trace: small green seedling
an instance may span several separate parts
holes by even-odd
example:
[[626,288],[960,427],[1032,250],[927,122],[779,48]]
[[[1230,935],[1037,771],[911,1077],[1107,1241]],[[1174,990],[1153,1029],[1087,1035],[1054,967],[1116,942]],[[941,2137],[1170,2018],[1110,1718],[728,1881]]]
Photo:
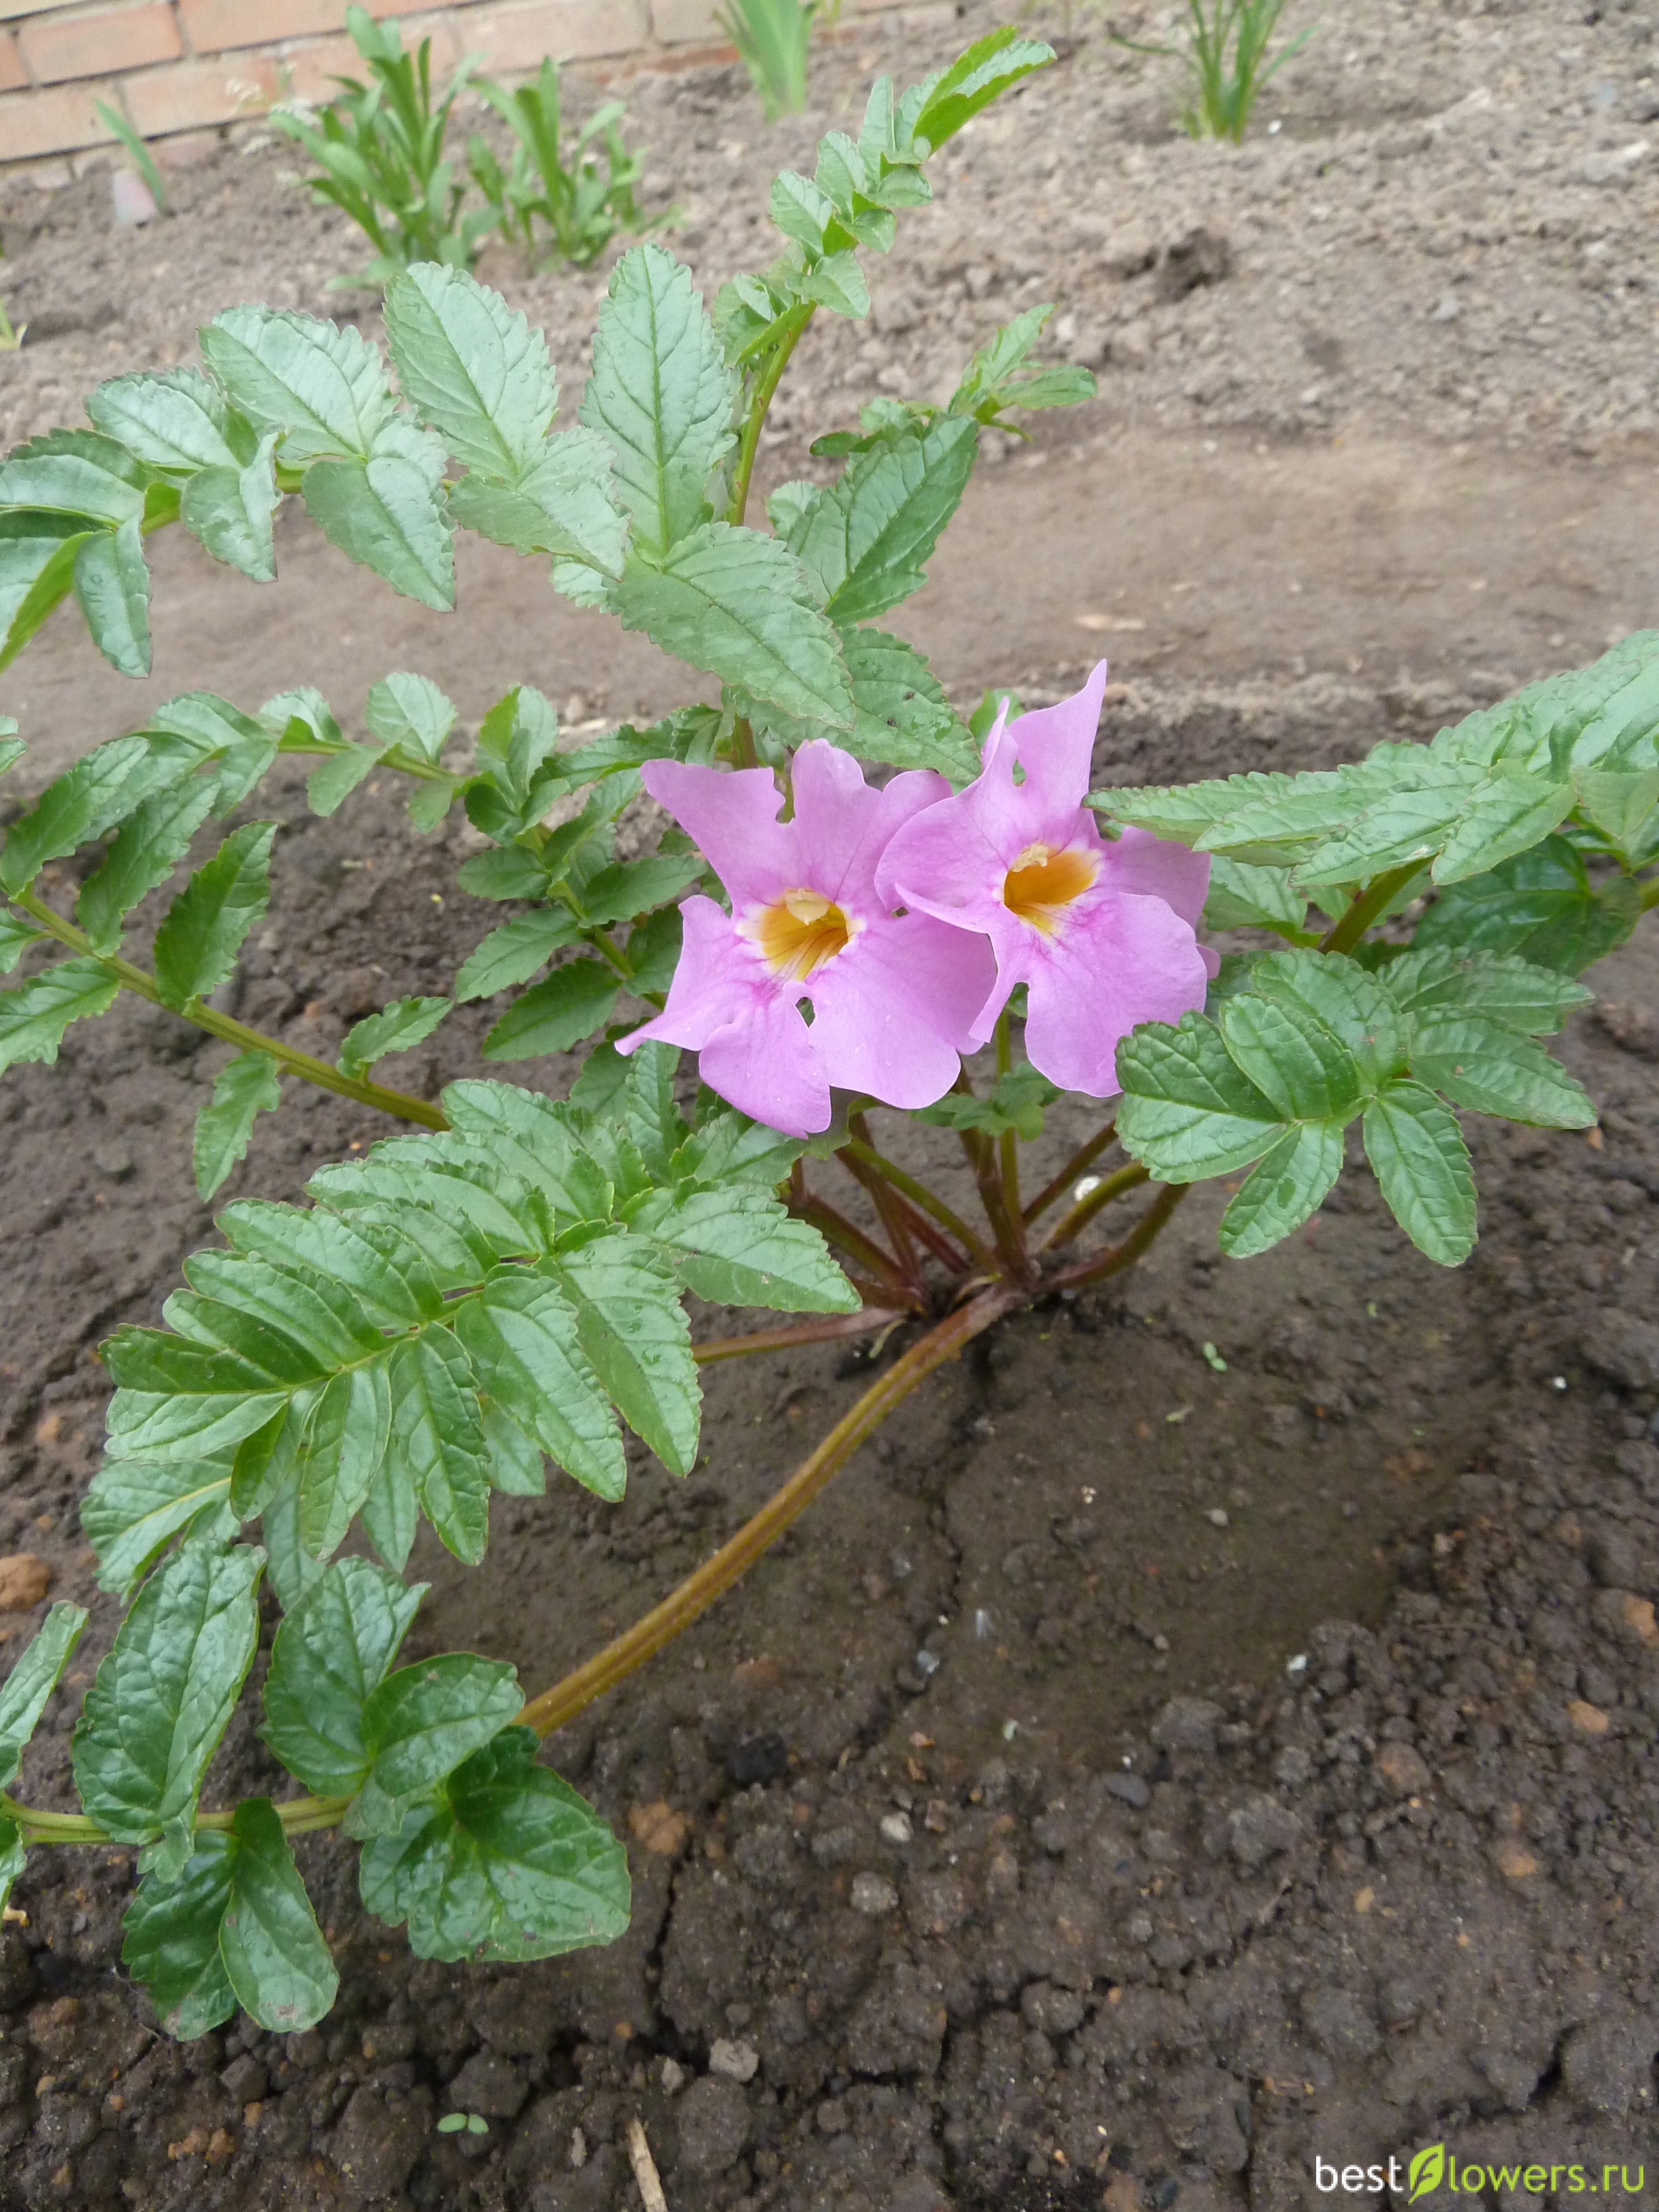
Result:
[[481,2136],[489,2133],[489,2124],[484,2117],[476,2112],[458,2112],[445,2114],[436,2124],[436,2132],[446,2135],[465,2133]]
[[167,194],[159,167],[131,124],[116,110],[102,101],[95,103],[96,113],[122,144],[149,193],[159,212],[167,212]]
[[839,12],[840,0],[729,0],[726,8],[717,11],[718,18],[735,44],[759,95],[768,120],[805,111],[808,46],[815,23],[833,21]]
[[661,225],[667,215],[648,216],[640,209],[635,196],[644,170],[641,157],[629,151],[621,132],[624,105],[616,100],[601,106],[576,132],[567,161],[562,156],[560,69],[548,58],[536,79],[511,91],[496,83],[479,79],[474,88],[501,117],[514,136],[510,167],[505,171],[485,138],[475,133],[469,143],[469,170],[489,206],[493,221],[503,235],[521,243],[532,266],[552,257],[585,265],[618,233],[637,234]]
[[1182,112],[1182,123],[1190,136],[1243,141],[1260,93],[1279,70],[1304,47],[1314,33],[1309,26],[1270,58],[1268,50],[1285,0],[1187,0],[1187,18],[1175,45],[1149,45],[1114,34],[1115,41],[1135,51],[1184,59],[1190,76],[1190,95]]

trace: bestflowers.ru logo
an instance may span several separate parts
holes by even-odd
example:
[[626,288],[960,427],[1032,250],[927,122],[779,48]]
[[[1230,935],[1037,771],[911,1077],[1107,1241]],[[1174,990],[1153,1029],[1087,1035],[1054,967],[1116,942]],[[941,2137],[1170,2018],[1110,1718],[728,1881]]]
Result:
[[1443,2190],[1455,2194],[1518,2193],[1613,2197],[1642,2195],[1645,2186],[1645,2170],[1642,2163],[1607,2162],[1598,2166],[1573,2163],[1467,2163],[1448,2154],[1443,2143],[1420,2148],[1406,2161],[1396,2156],[1383,2163],[1338,2165],[1316,2158],[1314,2183],[1319,2192],[1379,2195],[1386,2189],[1410,2206]]

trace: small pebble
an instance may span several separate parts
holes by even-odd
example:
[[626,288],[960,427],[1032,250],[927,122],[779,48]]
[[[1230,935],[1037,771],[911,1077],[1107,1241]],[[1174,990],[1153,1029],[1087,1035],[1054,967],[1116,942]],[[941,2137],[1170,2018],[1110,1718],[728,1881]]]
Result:
[[665,2057],[660,2066],[660,2080],[665,2094],[672,2097],[683,2087],[689,2077],[685,2070],[672,2057]]
[[744,2085],[753,2079],[759,2068],[759,2055],[751,2043],[738,2039],[716,2039],[710,2048],[709,2072]]
[[1104,1787],[1108,1793],[1136,1809],[1145,1808],[1151,1802],[1151,1787],[1139,1775],[1131,1772],[1112,1772],[1104,1777]]
[[912,1840],[913,1828],[908,1816],[901,1810],[884,1817],[879,1825],[880,1833],[885,1840],[896,1845],[907,1844]]
[[872,1872],[863,1872],[854,1876],[851,1889],[851,1901],[854,1910],[869,1917],[882,1917],[896,1910],[899,1902],[898,1893],[894,1884],[884,1875]]
[[1218,1506],[1208,1510],[1206,1516],[1210,1523],[1218,1528],[1224,1528],[1230,1525],[1230,1517],[1225,1509]]
[[44,1601],[52,1586],[54,1574],[49,1563],[34,1554],[24,1553],[0,1558],[0,1612],[28,1611]]

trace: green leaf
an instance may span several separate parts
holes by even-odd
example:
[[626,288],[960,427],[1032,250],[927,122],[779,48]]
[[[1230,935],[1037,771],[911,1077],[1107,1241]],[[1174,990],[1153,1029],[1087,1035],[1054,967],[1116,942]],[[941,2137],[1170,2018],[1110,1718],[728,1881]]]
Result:
[[357,1022],[345,1037],[337,1062],[342,1073],[355,1079],[387,1055],[412,1049],[433,1033],[452,1011],[452,1000],[441,998],[410,998],[392,1002],[379,1012]]
[[226,1450],[274,1419],[287,1403],[288,1392],[273,1389],[270,1376],[241,1358],[155,1331],[129,1328],[118,1330],[101,1348],[106,1368],[118,1387],[108,1409],[106,1449],[113,1458],[193,1461]]
[[143,735],[132,735],[100,744],[46,788],[33,809],[11,825],[0,848],[0,889],[13,894],[28,886],[43,866],[102,836],[143,802],[155,779],[149,743]]
[[87,411],[95,428],[148,466],[173,473],[191,473],[216,467],[236,467],[246,457],[230,442],[236,434],[232,414],[216,384],[198,370],[179,368],[157,373],[139,372],[100,384],[86,401]]
[[1228,1053],[1243,1074],[1273,1103],[1280,1119],[1317,1121],[1345,1115],[1356,1108],[1366,1089],[1359,1067],[1342,1041],[1303,1011],[1251,994],[1224,1000],[1218,1012],[1218,1023]]
[[914,125],[914,136],[934,153],[988,105],[1018,82],[1054,60],[1054,51],[1045,44],[1023,37],[1012,27],[1002,27],[975,41],[948,70],[928,83]]
[[427,1792],[511,1723],[523,1702],[514,1667],[471,1655],[449,1654],[398,1669],[370,1692],[362,1709],[362,1728],[370,1765],[359,1795],[346,1817],[346,1832],[360,1838],[397,1832],[411,1801]]
[[93,641],[118,672],[131,677],[148,676],[152,663],[148,612],[150,577],[143,557],[141,521],[136,515],[112,531],[101,531],[82,540],[74,559],[73,586]]
[[844,317],[859,320],[868,314],[870,301],[867,282],[855,252],[845,251],[829,255],[806,268],[797,281],[800,296]]
[[672,1179],[672,1160],[690,1133],[675,1100],[674,1084],[681,1057],[678,1048],[654,1042],[640,1046],[627,1060],[623,1094],[624,1124],[648,1172],[660,1182]]
[[313,1558],[325,1561],[337,1547],[368,1495],[385,1455],[390,1431],[391,1400],[387,1362],[380,1358],[333,1376],[319,1396],[305,1426],[301,1448],[301,1536]]
[[220,1070],[215,1079],[212,1099],[198,1115],[193,1139],[193,1166],[198,1194],[204,1202],[212,1197],[246,1155],[258,1113],[276,1109],[280,1103],[278,1068],[269,1054],[258,1049],[240,1054]]
[[1367,1157],[1391,1212],[1413,1243],[1439,1265],[1456,1266],[1468,1257],[1476,1240],[1476,1190],[1467,1148],[1454,1112],[1420,1083],[1407,1080],[1389,1085],[1366,1108],[1362,1126]]
[[1633,854],[1647,843],[1642,834],[1659,801],[1659,768],[1651,768],[1639,773],[1579,770],[1574,779],[1581,809],[1585,817],[1627,855]]
[[442,1294],[417,1246],[393,1225],[362,1215],[349,1219],[323,1207],[302,1208],[249,1200],[228,1206],[217,1224],[236,1251],[262,1255],[277,1266],[306,1277],[322,1277],[352,1292],[370,1318],[386,1328],[403,1328],[436,1317],[442,1309]]
[[[1407,1036],[1395,1002],[1372,975],[1345,956],[1298,951],[1272,955],[1254,963],[1250,973],[1250,994],[1276,1001],[1304,1024],[1320,1031],[1353,1061],[1367,1090],[1404,1069]],[[1228,1024],[1224,1016],[1220,1023],[1225,1036]]]
[[696,1130],[676,1155],[671,1167],[676,1181],[708,1184],[726,1182],[771,1193],[787,1176],[804,1147],[801,1140],[787,1137],[732,1109],[703,1111]]
[[227,1832],[204,1831],[184,1864],[170,1875],[154,1870],[143,1881],[124,1918],[123,1964],[148,1993],[168,2033],[181,2039],[194,2039],[230,2018],[238,2005],[219,1948],[220,1931],[231,1894],[236,1844]]
[[702,878],[707,863],[696,853],[658,853],[636,860],[612,864],[585,884],[576,896],[584,921],[590,928],[632,919],[672,902]]
[[209,997],[231,974],[245,939],[267,909],[270,896],[270,856],[276,823],[254,821],[233,833],[173,902],[156,933],[153,965],[157,988],[164,1003],[182,1012],[194,999]]
[[496,477],[514,478],[535,459],[556,410],[557,386],[544,335],[500,296],[461,270],[428,263],[394,276],[386,289],[384,308],[387,344],[405,397],[423,422],[439,432],[454,459]]
[[514,550],[526,554],[538,551],[574,561],[610,578],[621,573],[629,520],[615,504],[611,476],[612,448],[596,431],[578,428],[548,438],[537,459],[513,484],[502,484],[474,474],[449,487],[448,503],[452,515],[462,526]]
[[264,1554],[240,1545],[227,1551],[194,1538],[144,1584],[98,1671],[72,1740],[75,1782],[85,1810],[118,1842],[149,1847],[148,1859],[166,1878],[178,1875],[189,1858],[198,1796],[208,1764],[237,1700],[258,1644],[258,1610],[254,1595]]
[[1571,1128],[1592,1127],[1596,1118],[1594,1108],[1575,1078],[1532,1040],[1483,1017],[1450,1014],[1418,1021],[1411,1053],[1411,1071],[1419,1080],[1459,1105],[1534,1126]]
[[[516,807],[520,806],[539,783],[541,771],[557,751],[558,716],[544,694],[531,685],[520,685],[507,692],[489,709],[479,728],[477,748],[479,763],[491,764],[493,776],[501,793]],[[574,823],[562,825],[567,842],[580,835]]]
[[379,351],[359,331],[289,311],[247,305],[222,313],[199,333],[203,356],[235,405],[259,428],[282,434],[281,460],[292,469],[331,455],[368,458],[393,411],[391,392]]
[[15,1821],[6,1818],[0,1818],[0,1911],[5,1908],[14,1884],[25,1869],[27,1852],[21,1831]]
[[501,1407],[491,1402],[483,1407],[483,1422],[488,1453],[488,1468],[491,1487],[504,1495],[539,1496],[545,1494],[545,1470],[542,1451]]
[[625,1492],[626,1462],[614,1414],[580,1342],[575,1312],[557,1285],[546,1278],[502,1269],[486,1281],[481,1297],[458,1308],[455,1328],[483,1394],[501,1407],[547,1454],[583,1486],[613,1502]]
[[349,1558],[332,1563],[278,1626],[263,1695],[264,1718],[258,1734],[283,1766],[308,1789],[320,1796],[354,1796],[367,1775],[371,1759],[362,1733],[362,1706],[383,1680],[414,1618],[428,1585],[406,1588],[398,1577],[365,1559]]
[[381,747],[349,744],[329,757],[307,780],[307,802],[310,811],[322,818],[331,816],[351,793],[370,775],[381,758]]
[[790,532],[788,545],[822,582],[831,621],[846,627],[880,615],[920,588],[926,579],[923,567],[964,493],[977,450],[978,430],[971,420],[942,416],[927,429],[875,447],[853,461],[842,477],[810,507]]
[[118,946],[125,917],[150,892],[170,877],[215,804],[216,785],[212,778],[195,776],[149,797],[123,823],[103,862],[84,884],[76,901],[76,918],[99,952],[112,951]]
[[544,909],[519,916],[491,931],[465,961],[457,975],[454,996],[458,1004],[488,997],[531,979],[556,951],[580,939],[579,927],[568,914],[552,909]]
[[121,988],[117,976],[95,958],[81,957],[56,963],[0,996],[0,1071],[19,1062],[39,1060],[55,1065],[64,1034],[73,1021],[101,1014],[113,1003]]
[[1057,1086],[1027,1063],[1000,1075],[983,1097],[951,1091],[917,1117],[942,1127],[980,1131],[997,1137],[1012,1131],[1028,1142],[1036,1141],[1042,1133],[1046,1111],[1061,1095]]
[[1159,1180],[1182,1183],[1233,1172],[1259,1159],[1281,1134],[1281,1118],[1273,1102],[1249,1080],[1231,1059],[1216,1026],[1200,1014],[1188,1013],[1176,1028],[1157,1024],[1143,1024],[1117,1048],[1117,1072],[1125,1093],[1117,1120],[1120,1142]]
[[276,1808],[265,1798],[254,1798],[238,1804],[233,1817],[233,1881],[219,1933],[220,1954],[231,1990],[243,2010],[269,2033],[298,2033],[313,2027],[330,2011],[337,1990],[339,1978],[318,1924]]
[[398,749],[412,757],[435,764],[456,720],[456,708],[435,684],[422,675],[408,672],[393,672],[368,688],[364,718],[370,734],[382,749]]
[[1434,862],[1433,878],[1438,884],[1448,884],[1482,873],[1535,845],[1559,827],[1575,803],[1572,786],[1547,775],[1516,775],[1496,776],[1470,797]]
[[637,995],[666,992],[678,966],[683,945],[683,919],[678,905],[660,908],[629,934],[624,952],[631,970],[630,989]]
[[442,1093],[442,1103],[454,1129],[487,1140],[489,1155],[539,1190],[566,1225],[610,1218],[612,1194],[610,1182],[584,1146],[581,1123],[570,1107],[517,1086],[493,1081],[469,1080],[449,1085]]
[[772,222],[785,237],[799,242],[816,256],[824,250],[826,233],[836,223],[836,205],[817,183],[787,169],[775,178],[770,188],[769,210]]
[[1447,888],[1430,907],[1418,927],[1416,944],[1464,951],[1515,953],[1534,963],[1574,975],[1580,974],[1630,936],[1640,915],[1639,892],[1628,878],[1615,875],[1593,886],[1583,857],[1565,837],[1556,836],[1483,876]]
[[1249,1257],[1266,1250],[1292,1232],[1316,1211],[1340,1174],[1344,1154],[1343,1127],[1340,1121],[1309,1121],[1286,1131],[1258,1162],[1225,1210],[1218,1232],[1221,1249],[1236,1258]]
[[225,1464],[210,1461],[153,1463],[112,1458],[101,1464],[81,1504],[81,1525],[99,1560],[98,1587],[124,1601],[167,1542],[182,1529],[225,1508],[230,1490],[230,1475]]
[[44,512],[0,510],[0,670],[9,665],[72,587],[75,560],[91,528],[83,518]]
[[258,581],[274,581],[276,572],[273,523],[281,499],[274,470],[275,434],[267,434],[246,465],[205,468],[190,477],[180,489],[180,520],[213,557]]
[[630,1426],[674,1474],[687,1474],[696,1461],[702,1395],[675,1274],[647,1243],[618,1230],[568,1249],[547,1267],[554,1268],[574,1309],[579,1341],[600,1382]]
[[92,431],[56,430],[14,448],[0,465],[0,507],[46,510],[88,520],[112,530],[141,520],[145,505],[146,471],[121,444]]
[[1592,1003],[1594,993],[1559,972],[1512,955],[1489,953],[1461,954],[1451,948],[1418,947],[1389,963],[1379,977],[1390,995],[1408,1015],[1419,1018],[1444,1010],[1479,1013],[1524,1034],[1540,1035],[1559,1031],[1571,1012]]
[[390,1926],[407,1923],[410,1948],[422,1958],[528,1960],[614,1941],[628,1929],[630,1893],[625,1852],[590,1807],[556,1774],[536,1764],[537,1740],[528,1729],[507,1729],[451,1776],[434,1804],[415,1808],[395,1835],[374,1838],[363,1851],[359,1880],[365,1906]]
[[1203,919],[1206,927],[1215,930],[1243,927],[1266,928],[1279,933],[1300,930],[1305,922],[1308,901],[1305,896],[1293,886],[1289,869],[1251,866],[1218,855],[1213,860]]
[[391,1364],[392,1454],[410,1470],[421,1507],[449,1551],[466,1564],[476,1565],[484,1553],[488,1535],[489,1474],[489,1455],[474,1376],[466,1356],[449,1330],[431,1328],[397,1346]]
[[297,1478],[285,1484],[265,1503],[261,1516],[261,1533],[268,1554],[268,1576],[279,1601],[286,1611],[296,1607],[325,1571],[305,1548],[301,1539],[299,1486]]
[[775,538],[717,522],[704,526],[676,544],[659,569],[629,558],[617,590],[617,609],[624,628],[644,631],[665,650],[744,689],[788,714],[842,732],[852,728],[855,716],[836,632],[818,609],[811,580],[799,562]]
[[88,1618],[83,1608],[62,1601],[54,1603],[38,1632],[21,1652],[0,1688],[0,1790],[9,1790],[19,1772],[22,1756]]
[[351,560],[380,574],[397,592],[438,611],[447,611],[454,604],[453,547],[450,523],[428,472],[420,464],[401,453],[385,453],[366,460],[318,459],[307,468],[301,488],[308,514],[331,542]]
[[791,1311],[853,1312],[860,1304],[817,1229],[791,1218],[780,1203],[764,1190],[695,1190],[674,1196],[662,1191],[647,1193],[625,1210],[629,1226],[659,1244],[686,1288],[712,1303]]
[[46,933],[31,926],[21,915],[0,907],[0,975],[8,975],[16,968],[23,954],[31,945],[46,941]]
[[563,964],[514,1002],[489,1032],[482,1047],[485,1059],[500,1061],[523,1060],[567,1050],[604,1025],[614,1010],[619,986],[615,975],[595,960],[583,958]]
[[706,520],[708,482],[732,445],[736,387],[689,270],[656,244],[631,248],[618,261],[599,317],[592,349],[592,370],[580,404],[580,420],[609,443],[617,495],[632,519],[634,545],[648,559],[659,561]]
[[923,769],[943,774],[959,788],[979,774],[981,748],[946,700],[942,688],[921,654],[906,642],[875,628],[855,628],[842,632],[842,645],[852,687],[855,718],[854,730],[836,741],[854,757],[906,769]]

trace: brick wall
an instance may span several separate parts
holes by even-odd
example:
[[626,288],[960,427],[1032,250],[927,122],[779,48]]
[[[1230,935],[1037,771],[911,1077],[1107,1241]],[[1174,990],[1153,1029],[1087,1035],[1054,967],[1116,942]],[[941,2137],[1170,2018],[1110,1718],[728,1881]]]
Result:
[[[343,29],[344,0],[0,0],[0,167],[73,156],[112,141],[95,110],[100,100],[125,113],[142,137],[164,144],[251,116],[285,95],[326,100],[333,75],[363,73]],[[373,16],[398,18],[406,46],[432,38],[434,71],[447,71],[467,54],[478,54],[489,72],[509,76],[538,68],[543,57],[594,62],[714,48],[724,43],[714,0],[455,0],[423,7],[412,0],[364,0]],[[902,0],[845,0],[844,18],[901,5]]]

